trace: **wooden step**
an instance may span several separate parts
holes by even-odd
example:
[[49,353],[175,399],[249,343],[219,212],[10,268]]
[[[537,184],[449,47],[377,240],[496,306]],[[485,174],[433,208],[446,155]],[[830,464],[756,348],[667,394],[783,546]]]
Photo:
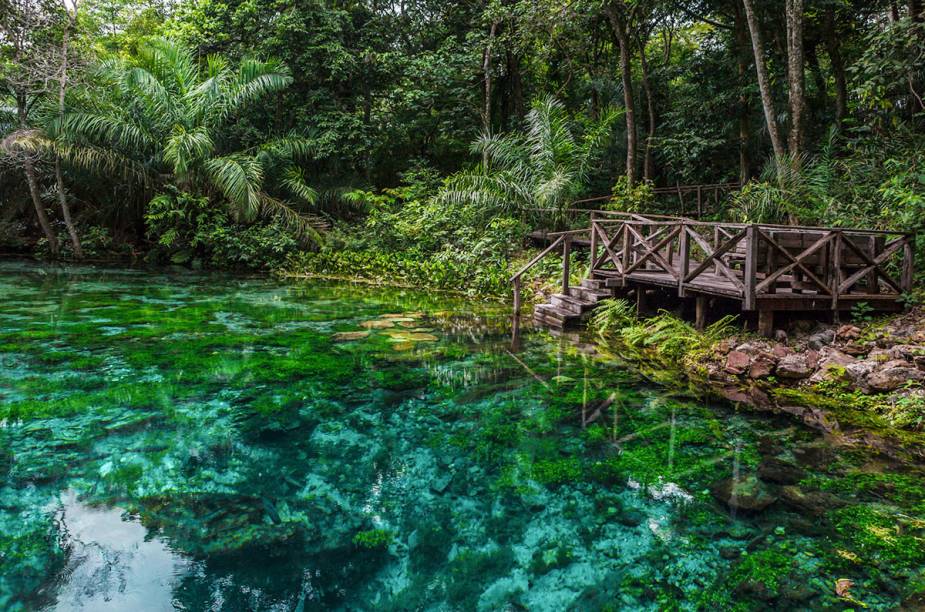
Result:
[[569,295],[573,297],[585,300],[596,304],[601,300],[613,297],[613,294],[611,290],[603,289],[591,289],[584,287],[569,287]]
[[604,280],[595,278],[585,278],[581,283],[581,287],[594,290],[600,290],[605,288],[605,284]]
[[582,317],[570,311],[555,306],[550,304],[541,304],[536,306],[534,313],[534,321],[540,324],[560,329],[579,322]]
[[565,294],[553,294],[550,299],[551,304],[565,310],[570,311],[576,315],[580,315],[594,307],[597,303]]

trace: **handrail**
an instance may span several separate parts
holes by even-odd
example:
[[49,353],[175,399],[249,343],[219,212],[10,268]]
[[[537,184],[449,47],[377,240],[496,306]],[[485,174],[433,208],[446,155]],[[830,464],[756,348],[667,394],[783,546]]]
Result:
[[509,279],[509,282],[514,282],[535,265],[559,245],[565,238],[560,236],[544,250],[540,254],[535,257],[519,271]]

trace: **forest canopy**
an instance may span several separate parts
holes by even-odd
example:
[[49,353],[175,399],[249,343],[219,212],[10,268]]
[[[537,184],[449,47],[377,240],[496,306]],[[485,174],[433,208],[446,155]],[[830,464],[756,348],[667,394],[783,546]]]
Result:
[[[519,256],[538,209],[560,211],[585,198],[614,194],[610,208],[675,212],[652,194],[660,188],[696,184],[736,184],[710,213],[716,218],[920,230],[925,210],[925,9],[922,2],[831,0],[616,0],[467,2],[411,0],[402,3],[256,0],[242,1],[0,0],[0,250],[64,258],[145,257],[149,262],[218,267],[275,268],[288,265],[335,273],[345,268],[412,279],[418,267],[452,287],[463,276],[488,292],[500,289],[509,262]],[[564,216],[555,214],[541,221],[561,226]]]

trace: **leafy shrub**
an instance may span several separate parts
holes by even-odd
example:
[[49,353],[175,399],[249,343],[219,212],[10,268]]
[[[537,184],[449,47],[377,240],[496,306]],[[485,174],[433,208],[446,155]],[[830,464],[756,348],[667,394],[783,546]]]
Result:
[[166,193],[157,196],[150,202],[145,218],[147,236],[156,242],[148,258],[154,261],[188,265],[227,268],[262,269],[278,267],[299,248],[299,241],[285,223],[275,218],[246,225],[237,224],[230,219],[226,211],[205,198],[172,189]]
[[290,272],[338,277],[350,277],[388,284],[401,284],[417,287],[428,287],[450,291],[462,291],[472,294],[498,296],[510,293],[509,270],[506,266],[484,262],[470,262],[458,261],[451,258],[425,257],[413,251],[404,252],[335,250],[326,250],[318,252],[301,252],[289,257],[284,268]]
[[664,311],[653,317],[643,320],[637,319],[631,305],[624,300],[607,300],[592,319],[592,328],[596,330],[603,341],[616,344],[637,354],[646,356],[667,364],[678,364],[681,360],[695,358],[700,353],[707,350],[717,341],[735,332],[735,317],[727,316],[714,323],[701,332],[685,321]]
[[623,175],[619,177],[612,190],[612,197],[605,207],[610,210],[629,212],[645,212],[650,210],[655,201],[655,195],[652,182],[646,181],[641,181],[630,187],[627,176]]
[[13,251],[21,251],[26,249],[30,246],[30,241],[26,239],[27,233],[26,223],[15,221],[0,221],[0,250]]

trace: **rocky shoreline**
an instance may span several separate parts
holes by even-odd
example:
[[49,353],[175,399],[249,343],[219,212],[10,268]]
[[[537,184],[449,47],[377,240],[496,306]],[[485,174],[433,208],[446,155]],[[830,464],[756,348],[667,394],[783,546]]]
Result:
[[686,365],[687,375],[703,381],[717,394],[733,402],[742,402],[757,408],[789,413],[822,430],[884,447],[884,451],[892,454],[897,451],[893,443],[883,443],[883,435],[902,444],[902,452],[925,457],[925,312],[915,308],[904,314],[876,322],[839,325],[796,326],[791,335],[779,330],[773,340],[748,336],[727,338],[715,344],[704,360]]

